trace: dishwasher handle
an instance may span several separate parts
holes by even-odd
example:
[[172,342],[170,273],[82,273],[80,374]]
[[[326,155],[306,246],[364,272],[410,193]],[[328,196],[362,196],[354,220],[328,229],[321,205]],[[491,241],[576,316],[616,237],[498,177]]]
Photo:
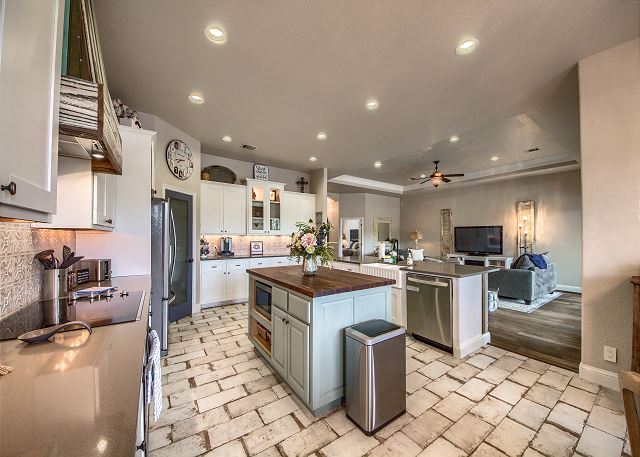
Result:
[[412,282],[422,284],[438,287],[448,287],[449,283],[447,282],[431,281],[417,278],[409,276],[407,279],[408,282]]

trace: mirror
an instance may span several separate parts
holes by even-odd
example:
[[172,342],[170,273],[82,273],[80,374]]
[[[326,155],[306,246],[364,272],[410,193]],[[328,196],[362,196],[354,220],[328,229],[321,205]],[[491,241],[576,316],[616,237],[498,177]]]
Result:
[[374,217],[374,225],[373,229],[374,233],[374,238],[377,242],[391,240],[391,227],[392,219],[389,217]]

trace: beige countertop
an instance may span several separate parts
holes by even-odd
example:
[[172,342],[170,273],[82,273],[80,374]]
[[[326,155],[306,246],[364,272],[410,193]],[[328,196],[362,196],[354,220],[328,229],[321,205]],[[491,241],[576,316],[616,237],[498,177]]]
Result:
[[453,263],[439,263],[424,261],[416,261],[413,266],[406,266],[400,269],[410,272],[439,276],[455,278],[460,278],[494,272],[500,269],[496,267],[489,267],[466,265],[461,265]]
[[0,341],[0,363],[14,368],[13,372],[0,378],[0,457],[51,457],[130,456],[134,455],[140,382],[145,345],[151,276],[133,276],[112,279],[111,284],[130,290],[142,290],[146,291],[141,320],[95,328],[90,336],[86,331],[71,331],[56,335],[51,342],[28,346],[18,340]]

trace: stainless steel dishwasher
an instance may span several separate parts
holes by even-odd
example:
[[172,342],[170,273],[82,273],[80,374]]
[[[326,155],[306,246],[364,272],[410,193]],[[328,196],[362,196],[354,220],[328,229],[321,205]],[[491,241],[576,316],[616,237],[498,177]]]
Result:
[[448,278],[437,277],[423,274],[409,273],[406,280],[407,303],[407,329],[409,333],[452,351],[452,280]]

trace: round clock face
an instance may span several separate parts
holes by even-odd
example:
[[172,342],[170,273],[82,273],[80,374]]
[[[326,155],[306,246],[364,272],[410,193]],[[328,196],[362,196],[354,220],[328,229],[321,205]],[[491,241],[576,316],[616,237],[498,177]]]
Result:
[[178,179],[185,180],[189,178],[193,172],[194,165],[192,153],[187,145],[182,140],[173,140],[169,142],[166,151],[166,159],[168,167],[171,171]]

